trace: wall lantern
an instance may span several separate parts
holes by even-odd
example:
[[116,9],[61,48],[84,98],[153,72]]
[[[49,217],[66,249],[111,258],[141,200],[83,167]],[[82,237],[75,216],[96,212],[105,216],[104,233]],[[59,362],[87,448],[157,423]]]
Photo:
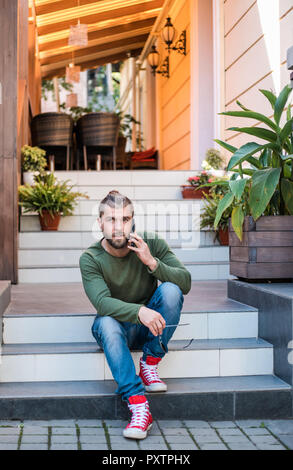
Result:
[[167,56],[161,66],[159,70],[157,70],[160,62],[160,56],[157,50],[155,45],[153,45],[151,51],[148,56],[148,61],[151,67],[153,75],[158,74],[162,74],[163,77],[165,77],[169,78],[169,57]]
[[176,36],[176,30],[173,25],[170,17],[167,17],[166,22],[166,23],[163,29],[162,28],[161,36],[163,40],[167,46],[168,54],[172,50],[174,50],[181,54],[186,55],[186,30],[182,31],[177,41],[173,47],[172,45]]

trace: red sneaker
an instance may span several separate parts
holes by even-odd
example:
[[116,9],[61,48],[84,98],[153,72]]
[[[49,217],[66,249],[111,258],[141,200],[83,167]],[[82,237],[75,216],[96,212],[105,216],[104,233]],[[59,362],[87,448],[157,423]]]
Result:
[[159,378],[157,368],[158,368],[158,364],[162,359],[158,357],[148,356],[147,357],[145,362],[141,357],[140,362],[140,371],[139,375],[143,381],[146,391],[151,392],[156,392],[167,391],[167,384]]
[[131,420],[130,422],[123,431],[124,437],[136,439],[143,439],[147,437],[147,432],[152,426],[153,419],[151,414],[149,410],[149,403],[144,395],[137,395],[129,397],[128,402],[128,407],[132,414]]

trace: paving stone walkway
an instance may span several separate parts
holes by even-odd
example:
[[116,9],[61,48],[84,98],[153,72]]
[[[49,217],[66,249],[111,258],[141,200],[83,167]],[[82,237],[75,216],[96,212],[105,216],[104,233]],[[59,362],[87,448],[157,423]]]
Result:
[[252,450],[293,450],[293,419],[283,420],[248,420],[213,422],[189,420],[179,420],[175,421],[163,420],[156,420],[146,439],[142,440],[134,440],[123,438],[122,431],[128,421],[108,420],[93,420],[10,421],[0,421],[0,450],[141,450]]

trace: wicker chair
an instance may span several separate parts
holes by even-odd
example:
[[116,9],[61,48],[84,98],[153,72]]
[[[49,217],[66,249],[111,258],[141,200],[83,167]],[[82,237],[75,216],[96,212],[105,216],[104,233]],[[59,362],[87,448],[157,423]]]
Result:
[[124,170],[129,166],[128,161],[128,157],[126,151],[125,151],[127,140],[124,136],[120,136],[118,137],[117,150],[117,155],[116,159],[117,167]]
[[[102,156],[103,162],[110,164],[112,163],[112,168],[116,171],[116,148],[118,141],[118,137],[120,122],[118,115],[114,113],[94,112],[85,115],[78,119],[76,124],[77,130],[77,143],[78,147],[83,149],[84,169],[88,170],[87,151],[87,147],[91,147],[95,149],[96,154],[100,153]],[[111,150],[112,155],[109,155],[109,150]],[[79,157],[78,159],[78,167],[79,165]]]
[[[39,114],[33,117],[31,124],[32,145],[40,147],[49,152],[53,152],[59,147],[66,147],[66,170],[69,170],[69,164],[72,168],[72,160],[70,164],[70,152],[72,145],[73,122],[72,117],[64,113],[49,112]],[[54,164],[54,156],[53,158],[53,166]]]

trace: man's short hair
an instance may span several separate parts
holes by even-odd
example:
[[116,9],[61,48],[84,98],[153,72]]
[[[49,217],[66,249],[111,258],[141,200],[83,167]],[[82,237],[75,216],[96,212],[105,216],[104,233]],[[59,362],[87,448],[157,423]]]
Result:
[[113,208],[123,208],[129,205],[131,206],[132,210],[132,216],[134,215],[134,211],[132,201],[126,196],[121,194],[119,191],[115,190],[111,190],[106,196],[100,203],[99,208],[99,213],[100,219],[104,213],[105,204],[106,205]]

